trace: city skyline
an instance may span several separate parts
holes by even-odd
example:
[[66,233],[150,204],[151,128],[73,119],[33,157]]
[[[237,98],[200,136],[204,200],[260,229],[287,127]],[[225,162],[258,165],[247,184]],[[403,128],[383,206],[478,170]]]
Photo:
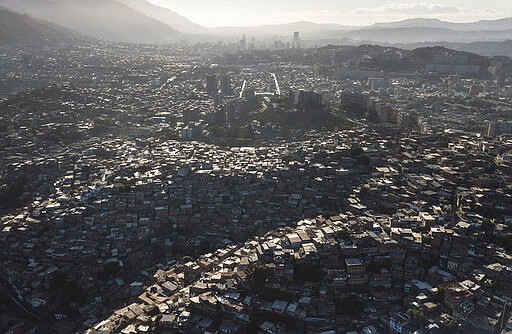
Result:
[[168,333],[235,334],[335,333],[512,334],[512,6],[502,0],[421,2],[305,0],[258,1],[202,0],[0,0],[0,333],[81,334],[164,334]]
[[370,25],[375,23],[397,21],[412,18],[435,18],[452,22],[472,22],[482,20],[503,18],[512,16],[512,4],[497,0],[486,1],[485,3],[473,0],[469,1],[438,1],[434,3],[422,1],[409,1],[405,2],[366,0],[355,2],[341,2],[330,0],[320,0],[313,3],[308,1],[294,1],[288,0],[277,3],[265,0],[252,3],[246,0],[238,1],[225,0],[213,2],[205,2],[197,0],[186,1],[160,0],[149,0],[154,4],[166,7],[205,27],[234,26],[249,26],[275,24],[283,24],[300,21],[308,21],[318,23],[334,23],[343,25],[358,26]]

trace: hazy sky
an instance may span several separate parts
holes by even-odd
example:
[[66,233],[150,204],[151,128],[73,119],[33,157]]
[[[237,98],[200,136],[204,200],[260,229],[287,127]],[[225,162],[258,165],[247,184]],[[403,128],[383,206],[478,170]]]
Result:
[[305,20],[320,23],[336,23],[350,25],[364,25],[379,22],[399,20],[414,17],[438,18],[455,22],[466,22],[484,19],[491,19],[512,16],[512,0],[438,0],[434,2],[408,0],[404,2],[399,1],[373,0],[242,0],[149,0],[154,3],[171,9],[199,24],[210,27],[215,26],[246,26],[264,24],[277,24]]

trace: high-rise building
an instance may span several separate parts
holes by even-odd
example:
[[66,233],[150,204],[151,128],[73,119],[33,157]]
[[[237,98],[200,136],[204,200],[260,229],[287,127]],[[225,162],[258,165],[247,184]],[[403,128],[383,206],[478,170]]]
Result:
[[236,118],[236,110],[235,103],[233,102],[228,102],[230,103],[226,103],[224,107],[225,115],[225,119],[228,124],[232,123]]
[[239,43],[240,49],[245,50],[247,47],[247,43],[246,36],[245,33]]
[[355,108],[359,109],[362,111],[366,111],[368,108],[368,103],[369,101],[368,96],[369,95],[358,92],[343,92],[341,98],[341,102],[344,107]]
[[235,103],[236,112],[236,116],[239,117],[249,113],[250,109],[249,102],[246,100],[238,99]]
[[206,78],[206,89],[208,93],[208,94],[213,95],[217,93],[218,89],[218,83],[217,76],[215,75],[207,75]]
[[183,111],[183,121],[186,123],[195,121],[199,121],[201,111],[198,109],[188,109]]
[[506,134],[512,134],[512,122],[500,121],[496,121],[494,122],[490,122],[488,126],[487,132],[487,136],[492,137],[493,137]]
[[222,98],[221,94],[215,94],[213,98],[215,108],[216,107],[217,107],[221,105],[222,103]]
[[293,37],[292,48],[300,48],[301,44],[300,39],[300,33],[298,32],[294,32]]
[[231,78],[229,75],[225,75],[221,77],[221,91],[224,96],[229,95],[232,93],[231,86]]
[[302,105],[307,108],[312,109],[321,109],[325,104],[323,95],[312,91],[306,91],[302,89],[297,91],[290,91],[289,96],[289,100],[292,105]]

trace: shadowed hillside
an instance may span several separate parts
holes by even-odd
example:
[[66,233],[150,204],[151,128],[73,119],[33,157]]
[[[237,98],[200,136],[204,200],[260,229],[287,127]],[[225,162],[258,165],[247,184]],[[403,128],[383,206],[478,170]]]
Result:
[[36,20],[27,15],[22,15],[6,10],[0,9],[0,45],[4,45],[8,44],[12,45],[31,44],[45,44],[55,42],[67,41],[78,37],[78,35],[71,31],[61,27],[48,23]]
[[38,0],[4,0],[1,5],[17,12],[27,14],[35,18],[51,21],[55,23],[74,30],[81,34],[104,40],[143,43],[165,42],[174,40],[179,34],[176,30],[121,3],[113,0]]

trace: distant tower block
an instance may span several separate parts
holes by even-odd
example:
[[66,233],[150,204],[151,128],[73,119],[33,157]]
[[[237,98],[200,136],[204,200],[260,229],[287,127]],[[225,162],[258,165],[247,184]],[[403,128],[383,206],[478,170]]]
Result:
[[244,33],[243,36],[239,43],[240,49],[245,50],[247,47],[247,43],[246,36]]
[[301,47],[300,34],[299,32],[294,32],[293,36],[293,40],[292,47],[295,48],[299,48]]
[[217,93],[218,89],[218,83],[217,76],[215,75],[207,75],[206,78],[206,89],[208,93],[208,94],[213,95]]
[[232,93],[231,86],[231,78],[229,75],[225,75],[221,77],[221,91],[224,96],[229,95]]

